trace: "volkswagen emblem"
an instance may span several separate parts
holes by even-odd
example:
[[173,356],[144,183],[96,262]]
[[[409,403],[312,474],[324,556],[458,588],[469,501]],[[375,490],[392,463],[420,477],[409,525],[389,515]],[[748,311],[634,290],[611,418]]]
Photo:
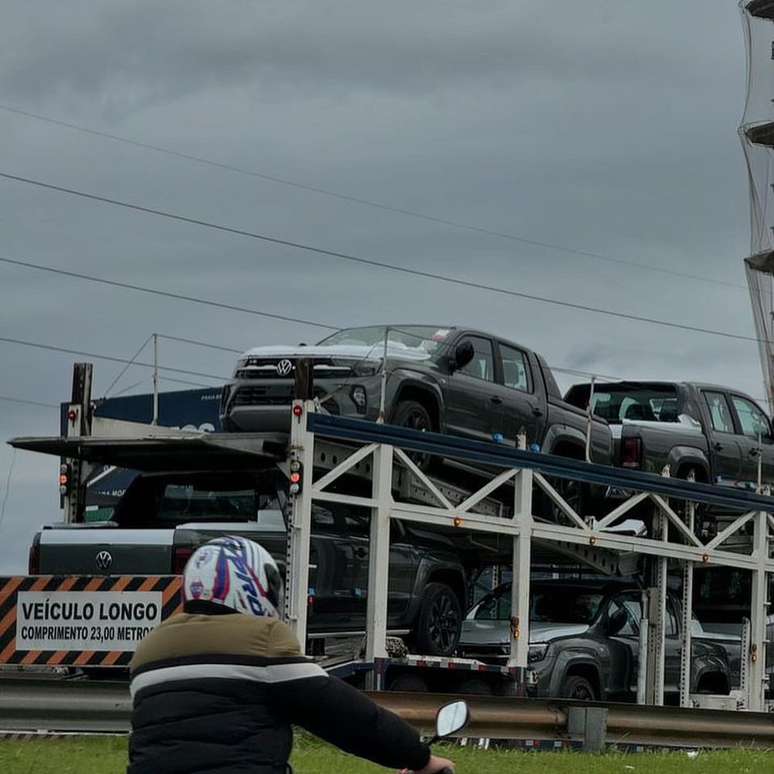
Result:
[[289,376],[293,369],[293,364],[289,359],[284,359],[279,361],[276,367],[277,374],[282,377]]
[[104,571],[109,570],[112,564],[113,559],[111,554],[108,551],[104,550],[98,553],[95,560],[96,566],[99,570]]

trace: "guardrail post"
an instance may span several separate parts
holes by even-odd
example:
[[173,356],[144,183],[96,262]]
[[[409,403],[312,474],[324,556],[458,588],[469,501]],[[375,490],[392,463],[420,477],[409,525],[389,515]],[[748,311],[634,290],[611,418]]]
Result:
[[[390,525],[392,498],[392,478],[393,446],[381,444],[374,453],[372,488],[372,496],[378,505],[372,509],[370,525],[370,544],[368,590],[366,624],[366,642],[365,657],[367,662],[373,664],[379,659],[387,659],[386,647],[389,574],[390,540]],[[381,689],[375,671],[368,673],[368,688],[372,690]]]
[[310,400],[294,400],[292,409],[289,463],[297,462],[301,464],[300,490],[295,495],[291,494],[286,543],[285,612],[285,618],[304,651],[306,647],[309,583],[309,562],[311,538],[311,521],[314,455],[314,434],[307,430],[307,416],[315,411],[315,403]]
[[567,713],[567,732],[570,737],[583,738],[583,752],[598,753],[604,752],[606,745],[608,714],[608,708],[594,707],[570,706]]
[[766,679],[766,629],[767,597],[767,578],[766,565],[768,558],[769,536],[768,517],[764,511],[755,514],[754,550],[753,555],[757,561],[757,567],[751,572],[752,580],[750,627],[750,645],[748,653],[741,655],[748,660],[748,698],[747,709],[754,711],[762,711],[764,706],[764,683]]

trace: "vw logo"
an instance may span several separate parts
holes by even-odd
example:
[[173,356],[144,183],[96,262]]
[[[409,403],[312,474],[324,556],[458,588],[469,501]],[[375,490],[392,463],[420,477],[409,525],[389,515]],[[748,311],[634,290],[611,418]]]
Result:
[[277,374],[282,377],[286,377],[292,372],[293,368],[293,364],[289,359],[284,359],[279,361],[276,367]]
[[109,570],[112,564],[113,559],[111,554],[107,551],[103,550],[98,553],[95,560],[96,566],[99,570],[105,571]]

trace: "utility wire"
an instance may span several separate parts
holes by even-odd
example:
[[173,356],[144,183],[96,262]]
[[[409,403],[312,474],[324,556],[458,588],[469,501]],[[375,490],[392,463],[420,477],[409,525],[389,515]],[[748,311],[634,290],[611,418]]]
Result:
[[[7,337],[0,337],[0,342],[13,344],[21,346],[69,354],[117,363],[132,363],[128,359],[107,355],[87,352],[56,346]],[[202,377],[222,381],[228,381],[229,377],[210,374],[166,366],[158,366],[159,370],[186,375]],[[153,369],[155,364],[136,361],[132,365]]]
[[1,527],[4,519],[7,502],[9,497],[11,481],[16,459],[16,454],[17,450],[13,447],[6,483],[2,504],[0,507],[0,527]]
[[233,348],[201,341],[199,340],[175,336],[157,333],[158,338],[178,342],[194,345],[227,352],[241,354],[244,350],[237,349]]
[[621,319],[742,341],[761,343],[759,338],[632,314],[512,290],[447,275],[414,269],[373,259],[369,259],[353,255],[210,222],[60,186],[0,171],[1,178],[120,207],[177,221],[236,235],[243,236],[278,245],[336,258],[351,262],[442,282],[560,307]]
[[11,106],[0,104],[0,110],[77,131],[204,165],[329,197],[426,221],[546,249],[652,272],[724,286],[747,289],[745,285],[654,266],[648,264],[557,244],[435,216],[363,198],[233,165],[151,144],[15,108]]
[[60,406],[56,404],[36,401],[8,396],[0,395],[0,401],[3,401],[40,407],[51,408],[59,410]]
[[139,356],[153,337],[151,333],[145,340],[140,347],[128,362],[123,367],[121,370],[113,380],[105,392],[105,397],[108,397],[111,391],[116,384],[131,366]]
[[227,310],[250,314],[267,318],[317,327],[335,331],[338,327],[326,324],[263,311],[251,308],[173,292],[99,277],[26,261],[4,257],[0,257],[0,263],[8,264],[101,284],[178,300],[205,305]]

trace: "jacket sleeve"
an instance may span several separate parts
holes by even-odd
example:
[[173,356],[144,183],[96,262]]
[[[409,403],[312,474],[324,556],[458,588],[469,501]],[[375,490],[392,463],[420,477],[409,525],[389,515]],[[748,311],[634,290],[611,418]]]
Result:
[[[380,707],[359,691],[316,666],[315,672],[304,670],[304,677],[276,681],[271,686],[276,704],[289,721],[347,752],[372,761],[385,767],[399,769],[421,770],[429,763],[431,749],[421,742],[416,731],[396,715]],[[284,657],[300,656],[300,648],[288,628],[276,627],[272,634],[273,655]]]

